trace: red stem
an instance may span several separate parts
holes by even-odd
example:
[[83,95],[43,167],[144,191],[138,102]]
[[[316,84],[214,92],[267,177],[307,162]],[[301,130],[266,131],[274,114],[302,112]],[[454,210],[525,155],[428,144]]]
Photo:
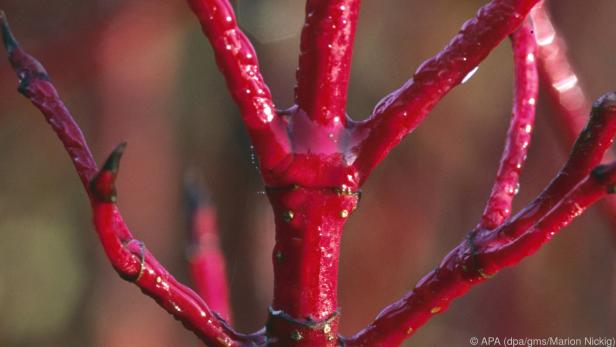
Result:
[[537,48],[533,33],[533,29],[528,20],[511,36],[514,60],[515,89],[513,110],[504,150],[493,187],[480,223],[478,229],[493,229],[501,225],[511,215],[512,201],[518,191],[519,183],[519,175],[526,157],[531,138],[535,115],[535,107],[538,95],[538,81],[536,60]]
[[225,259],[220,247],[216,214],[216,207],[202,195],[199,185],[195,184],[188,187],[191,201],[189,208],[189,215],[192,232],[192,242],[189,252],[189,262],[192,278],[197,292],[210,308],[228,321],[230,321],[231,313],[229,305]]
[[[562,129],[564,143],[568,147],[575,139],[577,134],[583,128],[586,117],[586,111],[590,103],[579,83],[579,79],[569,59],[567,52],[566,42],[553,23],[548,9],[543,2],[531,11],[531,17],[534,24],[536,39],[539,45],[539,52],[538,56],[540,77],[544,84],[550,104],[555,110],[550,113],[558,127]],[[600,203],[603,214],[609,219],[616,230],[616,197],[609,196]],[[607,158],[615,158],[614,152],[610,150],[606,155]]]
[[277,346],[297,345],[302,346],[337,346],[338,316],[337,296],[338,262],[342,229],[348,217],[357,205],[358,195],[349,191],[338,191],[327,188],[288,187],[279,189],[269,189],[268,196],[274,210],[276,226],[276,242],[273,253],[274,271],[274,297],[268,324],[268,336],[274,338],[272,345]]
[[299,64],[297,72],[296,104],[309,115],[311,119],[323,126],[338,127],[346,125],[347,120],[346,111],[346,105],[352,53],[361,0],[308,0],[306,4],[306,18],[301,37]]
[[177,282],[154,258],[140,241],[135,240],[123,220],[115,204],[115,188],[114,183],[124,145],[118,146],[107,161],[100,172],[78,126],[64,105],[42,65],[20,48],[11,33],[5,16],[0,12],[0,24],[4,41],[11,63],[19,78],[19,91],[30,100],[44,115],[65,147],[90,198],[96,228],[102,245],[110,261],[121,277],[134,283],[155,300],[172,315],[193,331],[205,342],[213,346],[240,346],[253,337],[243,336],[236,333],[214,314],[197,294],[187,287]]
[[475,17],[467,21],[458,33],[442,51],[422,64],[410,80],[401,87],[381,100],[369,118],[359,124],[356,136],[362,139],[356,163],[364,180],[371,171],[402,139],[419,125],[438,101],[439,101],[485,58],[490,52],[495,47],[518,27],[531,9],[540,0],[493,0],[480,9]]
[[277,166],[290,153],[290,146],[284,123],[278,116],[269,89],[262,78],[255,50],[244,33],[239,29],[232,7],[228,0],[188,0],[189,4],[201,23],[203,31],[208,38],[214,51],[217,63],[227,82],[228,88],[239,107],[244,121],[258,157],[262,171],[266,173]]
[[[400,300],[384,309],[368,327],[346,341],[346,346],[396,346],[413,334],[435,314],[443,312],[453,300],[463,295],[474,285],[482,282],[504,268],[515,265],[524,258],[535,253],[540,247],[593,203],[607,194],[616,191],[616,162],[609,165],[596,167],[590,174],[586,164],[599,163],[593,158],[604,153],[609,146],[616,131],[616,93],[609,93],[598,100],[587,128],[593,130],[590,137],[588,130],[581,133],[568,161],[550,185],[525,209],[496,229],[474,231],[445,257],[437,268],[420,280],[413,290]],[[577,181],[571,183],[567,176],[574,176]]]
[[544,2],[541,2],[530,14],[535,31],[535,35],[539,48],[538,60],[541,79],[546,88],[550,104],[556,108],[554,114],[557,118],[559,126],[564,128],[568,145],[573,142],[584,125],[590,103],[579,84],[579,80],[567,56],[567,48],[564,40],[556,30]]
[[43,114],[45,118],[55,131],[68,153],[83,185],[87,189],[89,183],[99,170],[88,147],[83,145],[86,141],[80,129],[75,123],[69,111],[61,100],[44,67],[20,48],[10,29],[5,15],[0,10],[0,27],[4,44],[9,56],[9,60],[19,79],[18,91],[31,101]]

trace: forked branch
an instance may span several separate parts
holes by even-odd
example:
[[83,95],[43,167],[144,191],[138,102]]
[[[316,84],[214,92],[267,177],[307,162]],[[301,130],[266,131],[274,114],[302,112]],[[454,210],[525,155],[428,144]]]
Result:
[[548,187],[531,204],[494,230],[475,230],[443,259],[438,267],[418,282],[414,289],[403,298],[383,310],[368,327],[347,340],[346,346],[396,346],[413,334],[434,315],[445,311],[453,300],[463,295],[473,286],[494,275],[503,268],[515,265],[524,258],[535,253],[540,247],[593,203],[616,190],[616,161],[608,165],[596,166],[611,143],[616,132],[616,93],[609,93],[600,98],[595,104],[587,127],[579,136],[568,161]]

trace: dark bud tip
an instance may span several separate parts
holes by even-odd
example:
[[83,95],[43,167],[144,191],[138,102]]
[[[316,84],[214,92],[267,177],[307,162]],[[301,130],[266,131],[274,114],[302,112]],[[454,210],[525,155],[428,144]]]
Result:
[[7,18],[4,12],[0,10],[0,29],[2,32],[2,37],[5,48],[10,55],[18,46],[18,44],[10,29]]
[[115,203],[117,199],[117,194],[115,186],[115,182],[119,168],[119,164],[123,153],[126,147],[126,142],[123,142],[115,148],[108,158],[100,171],[90,183],[90,190],[94,199],[100,202]]
[[188,168],[184,174],[183,181],[184,195],[186,206],[190,212],[195,210],[200,207],[210,205],[211,200],[202,178],[199,170],[195,168]]
[[111,172],[115,177],[119,169],[119,164],[127,144],[126,142],[123,142],[117,146],[112,152],[104,164],[101,171],[106,171]]
[[616,113],[616,92],[608,92],[597,99],[593,104],[593,111],[605,112],[606,111],[613,113]]

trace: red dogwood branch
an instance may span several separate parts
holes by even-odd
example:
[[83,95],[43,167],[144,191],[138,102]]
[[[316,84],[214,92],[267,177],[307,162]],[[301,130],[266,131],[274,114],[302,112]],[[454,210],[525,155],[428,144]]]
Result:
[[[65,146],[90,197],[97,232],[109,260],[122,277],[133,282],[210,346],[247,346],[252,345],[285,346],[397,346],[434,315],[447,309],[451,301],[497,272],[529,256],[593,202],[616,190],[616,163],[597,167],[616,133],[616,93],[606,94],[595,103],[586,129],[579,135],[568,161],[544,191],[513,217],[511,207],[532,129],[537,90],[534,43],[526,16],[538,0],[492,0],[478,12],[440,53],[423,63],[405,85],[382,100],[365,122],[350,122],[345,113],[351,55],[360,0],[307,0],[306,23],[302,34],[295,107],[278,113],[261,75],[255,51],[239,28],[229,0],[188,0],[213,48],[219,68],[225,76],[230,91],[239,108],[260,161],[261,171],[275,216],[276,238],[273,255],[274,271],[274,293],[266,330],[250,335],[238,334],[210,309],[199,295],[175,280],[128,230],[115,204],[115,181],[124,145],[117,147],[99,172],[81,132],[60,99],[42,66],[18,47],[2,15],[2,33],[12,64],[20,79],[20,91],[41,110]],[[495,183],[478,227],[401,300],[384,309],[368,327],[347,340],[338,335],[339,317],[337,294],[339,253],[343,227],[360,200],[360,188],[371,171],[405,135],[417,127],[439,100],[479,64],[498,43],[521,26],[513,36],[516,90],[510,128]],[[209,289],[224,286],[224,270],[219,252],[208,247],[217,241],[201,223],[205,219],[213,223],[212,215],[198,212],[193,216],[202,252],[192,259],[195,276],[203,296],[209,297]],[[205,274],[204,261],[214,266]],[[216,299],[225,299],[222,288]],[[203,259],[204,254],[217,255]]]
[[494,230],[475,230],[445,257],[437,268],[420,280],[413,290],[402,299],[384,309],[368,327],[346,341],[346,346],[396,346],[413,334],[434,315],[445,311],[453,300],[464,294],[473,286],[494,275],[503,268],[515,265],[524,258],[535,253],[540,247],[593,203],[608,194],[616,191],[616,162],[606,165],[594,167],[611,144],[616,133],[616,93],[608,93],[595,103],[587,129],[580,134],[568,161],[548,187],[526,208]]
[[407,83],[381,100],[369,118],[358,125],[357,136],[362,139],[358,152],[356,164],[364,181],[370,172],[401,140],[421,123],[436,103],[440,100],[485,58],[491,50],[518,27],[531,9],[539,0],[493,0],[479,10],[475,18],[471,19],[464,24],[459,32],[442,51],[422,64]]
[[89,183],[98,171],[97,166],[89,149],[85,144],[85,139],[80,129],[74,122],[70,113],[60,98],[56,90],[52,84],[44,67],[20,48],[9,27],[5,14],[0,10],[0,23],[3,41],[11,64],[19,79],[18,91],[30,100],[43,114],[58,136],[67,151],[86,190],[90,194],[87,188]]
[[[583,128],[586,117],[585,111],[588,107],[589,103],[588,99],[579,83],[579,79],[573,66],[569,59],[567,52],[566,42],[553,23],[547,6],[542,2],[531,11],[531,17],[534,24],[536,40],[539,45],[539,51],[538,58],[540,75],[546,90],[549,101],[554,110],[552,114],[557,127],[561,129],[563,141],[567,147],[575,140],[576,134]],[[611,222],[616,227],[616,197],[610,195],[600,203],[601,211]],[[610,150],[606,153],[606,158],[615,158],[614,152]]]
[[579,79],[568,58],[565,41],[557,31],[553,24],[544,2],[542,2],[532,10],[530,15],[535,29],[535,35],[539,50],[538,58],[540,75],[550,101],[550,105],[556,108],[554,113],[558,120],[558,124],[564,132],[568,144],[572,143],[585,124],[587,113],[590,103],[579,83]]
[[237,334],[212,312],[201,298],[189,288],[177,282],[149,252],[141,241],[135,240],[123,220],[115,203],[116,198],[114,182],[118,171],[119,161],[125,145],[121,145],[116,148],[99,172],[85,140],[78,126],[63,103],[41,64],[19,47],[10,30],[5,16],[0,11],[0,23],[5,46],[9,54],[10,61],[19,78],[19,91],[30,100],[46,117],[67,151],[91,201],[94,223],[102,245],[112,265],[122,278],[134,283],[188,328],[195,332],[202,340],[212,346],[241,346],[252,337]]
[[346,105],[352,53],[356,26],[361,0],[308,0],[306,4],[306,18],[301,39],[299,62],[299,67],[297,73],[296,102],[300,109],[304,110],[311,118],[323,126],[336,127],[345,126],[347,121],[346,110]]
[[519,185],[519,175],[526,157],[531,138],[535,115],[535,108],[538,92],[538,82],[536,57],[537,51],[537,46],[534,39],[533,29],[528,19],[511,37],[514,61],[514,81],[515,85],[513,110],[504,150],[493,187],[484,212],[478,227],[480,229],[493,229],[500,225],[510,216],[513,198],[517,194]]
[[197,292],[208,304],[210,308],[228,321],[230,321],[231,313],[229,305],[225,260],[220,247],[215,206],[209,200],[199,182],[191,181],[186,184],[186,194],[188,202],[188,214],[191,231],[191,243],[188,256],[191,274]]
[[284,123],[278,116],[268,87],[265,83],[261,74],[255,50],[246,36],[237,26],[236,17],[228,0],[189,0],[192,9],[200,21],[203,31],[208,38],[214,51],[217,63],[227,82],[228,88],[239,107],[244,121],[259,159],[261,168],[267,171],[275,167],[290,153],[290,146]]

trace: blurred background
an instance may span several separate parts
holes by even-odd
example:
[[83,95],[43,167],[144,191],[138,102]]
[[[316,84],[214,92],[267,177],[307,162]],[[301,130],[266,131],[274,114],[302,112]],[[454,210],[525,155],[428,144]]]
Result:
[[[100,163],[121,140],[129,141],[118,184],[120,208],[133,231],[181,282],[189,283],[186,259],[188,233],[182,195],[182,179],[187,169],[199,170],[218,208],[220,232],[226,259],[236,327],[247,333],[264,325],[272,291],[273,220],[241,121],[216,67],[210,47],[184,1],[140,0],[56,0],[51,3],[32,0],[0,0],[22,45],[43,62],[88,139]],[[38,111],[16,92],[16,77],[0,53],[0,310],[0,347],[41,346],[149,347],[200,346],[199,341],[134,286],[119,279],[105,258],[92,227],[87,199],[63,148]],[[455,89],[439,104],[425,122],[377,168],[365,186],[362,204],[345,229],[340,270],[340,304],[342,311],[342,334],[352,334],[372,320],[381,308],[403,295],[477,224],[493,180],[509,120],[512,95],[512,60],[509,42],[504,42],[496,49],[467,83]],[[467,346],[469,336],[574,337],[613,335],[616,324],[616,231],[593,207],[535,255],[476,288],[422,328],[412,340],[414,346]],[[380,98],[403,83],[422,61],[435,54],[486,1],[432,0],[367,1],[363,3],[355,50],[348,111],[355,120],[364,118]],[[239,22],[256,45],[265,78],[279,108],[291,106],[304,1],[274,0],[236,0]],[[616,87],[614,0],[560,0],[553,10],[555,22],[563,31],[585,90],[592,99]],[[539,100],[536,129],[516,204],[517,210],[541,191],[567,157],[544,97]]]

